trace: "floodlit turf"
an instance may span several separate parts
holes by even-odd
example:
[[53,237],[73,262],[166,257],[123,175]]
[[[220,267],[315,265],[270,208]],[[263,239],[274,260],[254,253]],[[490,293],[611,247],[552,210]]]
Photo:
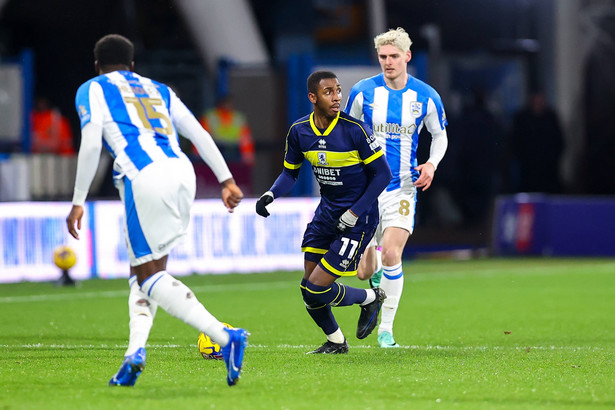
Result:
[[[242,376],[237,386],[227,387],[223,362],[203,360],[196,350],[197,332],[159,309],[150,338],[146,368],[133,388],[107,387],[107,382],[120,365],[127,341],[127,281],[84,281],[79,288],[55,288],[45,283],[0,285],[0,409],[80,409],[89,408],[194,409],[198,408],[265,409],[345,409],[456,408],[475,409],[606,408],[615,406],[615,260],[584,259],[537,259],[505,260],[496,259],[472,261],[415,261],[404,264],[406,284],[394,335],[403,348],[388,351],[377,347],[375,333],[364,340],[354,338],[359,310],[356,306],[333,309],[351,347],[348,355],[322,356],[304,354],[326,340],[305,311],[298,287],[300,272],[245,275],[193,276],[183,278],[209,310],[221,320],[251,332]],[[362,286],[352,277],[343,283]]]

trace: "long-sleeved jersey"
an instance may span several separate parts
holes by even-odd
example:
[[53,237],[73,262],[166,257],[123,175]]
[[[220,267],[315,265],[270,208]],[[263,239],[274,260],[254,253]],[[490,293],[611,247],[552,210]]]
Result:
[[346,113],[365,122],[372,128],[376,139],[384,151],[393,176],[386,190],[390,191],[418,180],[419,174],[414,168],[418,165],[417,152],[419,134],[424,125],[431,134],[432,140],[429,160],[436,168],[445,153],[448,142],[445,128],[447,121],[441,98],[431,86],[409,75],[406,87],[400,90],[391,89],[386,85],[384,77],[382,73],[362,80],[352,87],[345,109]]
[[[367,212],[377,214],[377,203],[376,199],[390,178],[390,172],[382,156],[384,152],[374,138],[370,129],[367,125],[341,112],[326,130],[319,130],[313,120],[313,113],[298,120],[291,125],[287,138],[283,173],[271,189],[275,197],[282,195],[289,191],[292,185],[284,181],[284,172],[295,177],[305,158],[310,162],[316,179],[320,186],[321,202],[316,212],[315,218],[333,222],[343,213],[350,208],[358,217]],[[378,184],[383,180],[385,184]]]

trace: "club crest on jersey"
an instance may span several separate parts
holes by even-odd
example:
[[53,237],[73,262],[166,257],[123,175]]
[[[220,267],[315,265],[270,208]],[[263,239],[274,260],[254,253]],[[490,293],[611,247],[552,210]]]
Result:
[[410,107],[411,114],[416,117],[420,116],[422,112],[422,105],[424,105],[420,102],[414,101],[415,102],[411,102]]
[[326,141],[323,139],[321,139],[318,141],[319,145],[318,147],[321,148],[326,148]]
[[325,152],[318,152],[317,155],[319,165],[328,165],[327,161],[327,157]]

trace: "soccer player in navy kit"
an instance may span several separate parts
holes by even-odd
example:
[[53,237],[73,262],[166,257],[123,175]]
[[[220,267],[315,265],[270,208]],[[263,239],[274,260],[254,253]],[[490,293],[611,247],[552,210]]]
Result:
[[[411,58],[410,47],[412,43],[408,34],[401,27],[376,36],[374,41],[382,73],[360,81],[352,87],[344,112],[364,121],[373,129],[375,137],[385,152],[393,177],[386,189],[379,197],[380,224],[361,261],[358,274],[359,279],[368,279],[377,272],[371,282],[376,287],[375,277],[379,276],[377,281],[387,296],[382,308],[378,337],[379,346],[384,348],[399,347],[393,336],[393,323],[403,288],[402,254],[405,245],[414,228],[417,189],[427,190],[430,186],[437,166],[444,156],[448,143],[446,129],[447,121],[441,98],[433,88],[407,73],[407,65]],[[419,133],[424,126],[432,136],[429,159],[423,164],[418,165],[417,152]],[[376,246],[382,246],[382,271],[377,270]]]
[[77,239],[84,210],[83,206],[97,168],[103,143],[114,159],[113,177],[125,210],[125,226],[131,269],[129,304],[130,328],[129,345],[119,371],[111,378],[109,385],[132,386],[145,366],[146,356],[145,344],[158,306],[207,335],[222,347],[223,357],[227,367],[227,383],[233,386],[239,378],[248,334],[244,329],[229,329],[208,312],[187,286],[166,272],[168,253],[185,236],[196,191],[196,177],[191,163],[179,146],[178,132],[191,140],[222,186],[222,200],[231,213],[243,197],[213,140],[183,103],[169,87],[133,72],[134,45],[123,36],[112,34],[99,39],[94,48],[96,76],[78,88],[75,102],[81,123],[81,138],[72,208],[67,218],[68,232]]
[[354,288],[335,282],[338,277],[355,275],[361,255],[374,232],[378,222],[377,197],[391,180],[391,173],[381,149],[368,126],[340,111],[341,87],[335,74],[328,71],[317,71],[309,76],[307,81],[308,97],[314,108],[312,113],[294,122],[291,126],[287,136],[283,171],[269,190],[258,199],[255,212],[264,217],[270,216],[266,206],[274,200],[290,192],[298,176],[300,168],[305,158],[311,163],[314,175],[320,187],[321,200],[315,212],[314,218],[308,225],[303,237],[302,250],[305,254],[305,272],[300,286],[308,313],[325,334],[328,341],[311,353],[336,354],[348,352],[348,344],[331,311],[331,306],[362,305],[356,334],[359,339],[365,338],[376,326],[381,305],[386,296],[381,289],[362,289]]

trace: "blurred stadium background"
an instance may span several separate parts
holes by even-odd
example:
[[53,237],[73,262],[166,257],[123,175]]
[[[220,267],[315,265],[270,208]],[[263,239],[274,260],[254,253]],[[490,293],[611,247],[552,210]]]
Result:
[[[47,279],[57,273],[51,265],[52,248],[69,240],[63,223],[73,191],[75,155],[33,154],[30,117],[36,97],[44,97],[68,119],[76,149],[79,143],[79,124],[72,100],[79,85],[94,75],[92,45],[102,35],[115,32],[128,36],[137,44],[136,71],[173,86],[196,116],[212,106],[218,96],[231,92],[237,109],[246,114],[255,139],[256,165],[252,170],[237,165],[233,172],[252,199],[267,189],[281,168],[286,130],[291,121],[311,111],[304,84],[309,72],[324,67],[337,72],[346,93],[356,80],[379,72],[372,41],[375,34],[401,25],[413,38],[412,74],[428,82],[441,93],[449,120],[449,150],[429,191],[420,194],[416,229],[407,246],[407,257],[451,255],[461,257],[492,255],[615,256],[615,126],[611,120],[615,98],[615,77],[611,74],[615,56],[615,0],[441,0],[437,2],[386,0],[271,1],[261,0],[129,0],[90,1],[0,0],[0,250],[0,282]],[[192,225],[215,235],[210,239],[196,229],[191,241],[176,253],[178,271],[227,272],[302,268],[297,242],[318,196],[310,174],[304,172],[288,203],[277,202],[281,216],[266,223],[254,217],[252,201],[246,200],[234,220],[219,210],[218,189],[204,165],[195,160],[199,184],[197,205]],[[562,183],[541,193],[518,190],[519,171],[513,155],[512,120],[535,90],[542,90],[559,118],[566,145],[556,167]],[[81,259],[75,270],[79,278],[126,276],[127,270],[118,211],[107,162],[103,162],[91,193],[86,240],[74,245]],[[484,98],[485,114],[468,123],[468,111],[479,91]],[[420,149],[426,159],[429,135],[422,137]]]

